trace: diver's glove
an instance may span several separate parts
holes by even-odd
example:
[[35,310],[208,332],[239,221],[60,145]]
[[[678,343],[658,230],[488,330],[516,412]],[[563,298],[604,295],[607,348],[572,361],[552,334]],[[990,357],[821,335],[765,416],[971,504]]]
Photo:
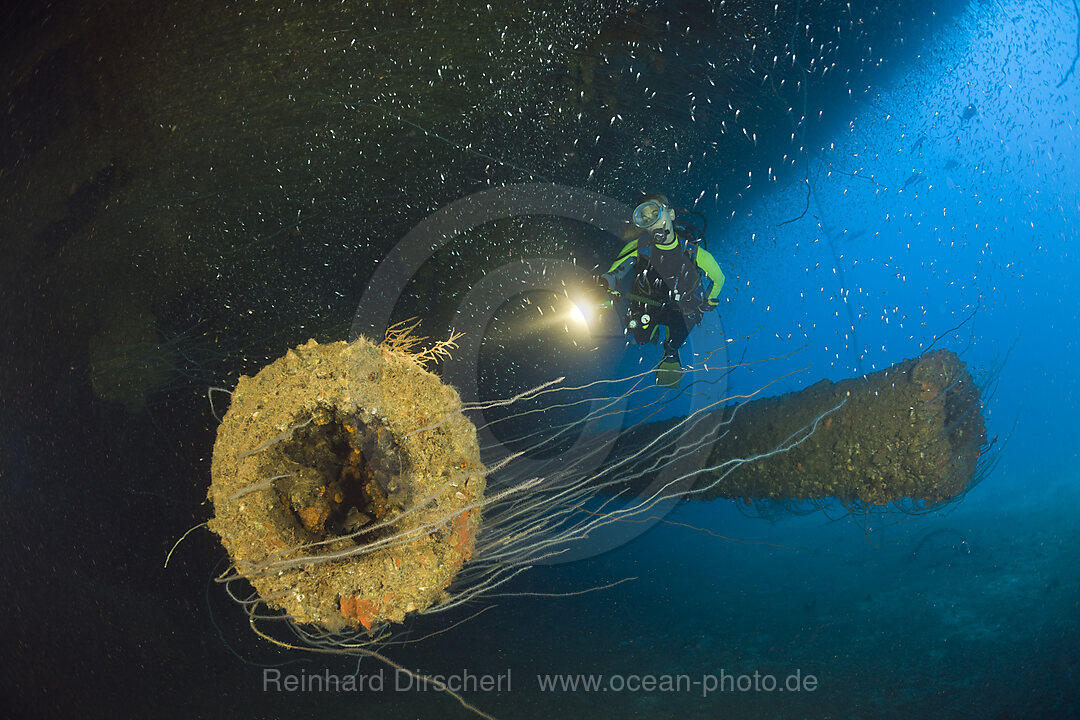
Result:
[[615,294],[616,279],[612,273],[606,273],[598,276],[598,282],[603,289],[611,293]]
[[718,302],[713,299],[707,299],[702,301],[698,309],[698,312],[703,315],[705,313],[715,309],[718,307]]

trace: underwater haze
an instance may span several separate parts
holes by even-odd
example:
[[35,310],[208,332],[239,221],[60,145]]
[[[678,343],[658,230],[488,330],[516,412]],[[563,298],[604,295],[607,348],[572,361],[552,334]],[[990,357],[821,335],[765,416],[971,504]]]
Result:
[[[621,0],[425,3],[73,0],[8,8],[0,16],[0,248],[0,562],[4,652],[0,682],[8,717],[170,717],[598,718],[1080,718],[1080,384],[1080,256],[1080,9],[1075,0],[865,1]],[[218,426],[238,382],[308,340],[382,339],[388,326],[412,318],[434,340],[462,331],[457,350],[430,369],[486,410],[467,417],[500,429],[480,438],[520,464],[515,480],[566,467],[567,445],[529,442],[581,421],[580,404],[521,394],[552,380],[571,388],[646,379],[632,407],[603,405],[601,429],[639,438],[651,422],[696,413],[716,395],[737,403],[866,375],[938,349],[956,352],[978,382],[987,432],[972,485],[949,503],[872,506],[837,498],[699,500],[689,496],[591,535],[447,612],[410,618],[358,651],[337,640],[312,648],[285,620],[269,642],[256,622],[281,620],[271,603],[249,614],[221,581],[233,560],[206,523],[216,510],[207,497]],[[662,347],[634,342],[621,323],[624,304],[593,318],[598,277],[623,245],[619,230],[643,193],[663,193],[727,276],[716,311],[707,312],[680,352],[688,372],[678,390],[651,386]],[[610,500],[592,498],[573,508],[587,516],[611,512]]]

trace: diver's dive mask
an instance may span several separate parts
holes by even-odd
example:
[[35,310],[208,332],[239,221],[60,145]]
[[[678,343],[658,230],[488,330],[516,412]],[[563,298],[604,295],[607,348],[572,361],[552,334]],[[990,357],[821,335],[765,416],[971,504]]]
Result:
[[640,228],[647,228],[661,220],[665,209],[664,205],[656,201],[646,201],[637,206],[634,211],[632,216],[634,224]]

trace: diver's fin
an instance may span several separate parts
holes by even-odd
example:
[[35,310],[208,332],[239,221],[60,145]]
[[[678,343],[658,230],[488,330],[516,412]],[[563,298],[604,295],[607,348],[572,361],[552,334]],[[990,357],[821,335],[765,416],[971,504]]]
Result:
[[683,370],[680,365],[670,365],[662,362],[656,371],[656,385],[664,387],[676,387],[680,384],[683,374]]
[[679,385],[683,375],[683,370],[679,356],[677,351],[668,351],[659,364],[656,371],[656,385],[667,387],[675,387]]

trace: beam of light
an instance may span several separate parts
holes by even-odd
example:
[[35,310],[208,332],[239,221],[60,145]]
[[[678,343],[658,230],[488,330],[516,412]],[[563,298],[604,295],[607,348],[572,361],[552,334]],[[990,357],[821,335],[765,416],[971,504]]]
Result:
[[588,329],[589,323],[588,311],[575,302],[571,301],[569,310],[567,316],[572,323],[580,328]]

